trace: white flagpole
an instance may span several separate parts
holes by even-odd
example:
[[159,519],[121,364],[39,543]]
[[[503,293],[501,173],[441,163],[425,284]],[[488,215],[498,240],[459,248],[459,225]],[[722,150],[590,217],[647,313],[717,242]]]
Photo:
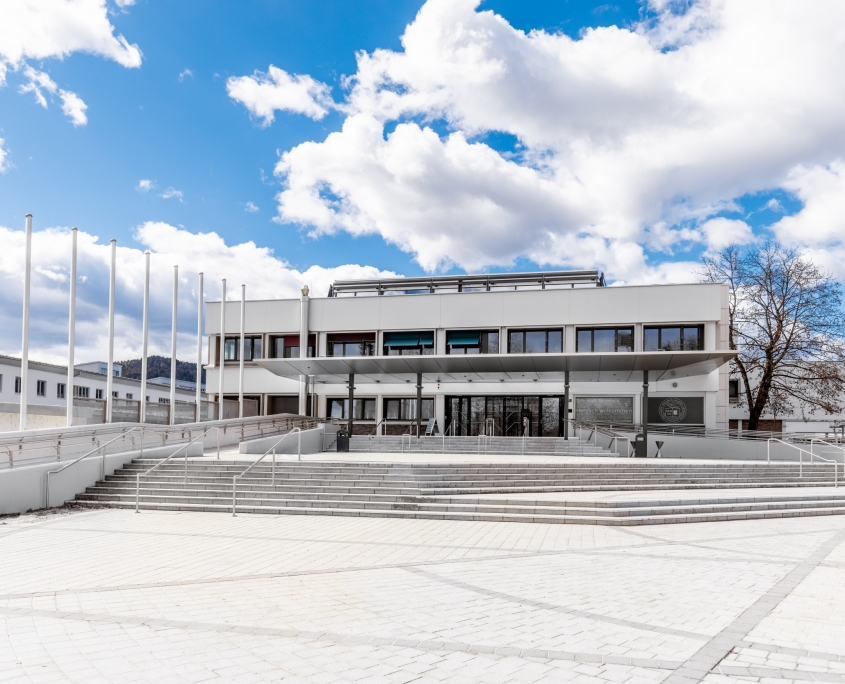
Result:
[[204,305],[203,284],[203,272],[198,273],[198,322],[197,345],[196,390],[196,421],[201,422],[201,408],[202,392],[201,388],[202,366],[202,350],[203,328],[203,309]]
[[106,422],[111,424],[113,417],[113,378],[114,356],[114,344],[115,288],[116,250],[116,240],[112,238],[111,245],[110,282],[109,287],[109,314],[108,337],[108,356],[107,373]]
[[23,309],[22,353],[21,364],[20,421],[20,430],[26,430],[27,422],[28,359],[29,347],[30,292],[31,280],[31,252],[32,230],[32,215],[27,213],[26,217],[24,290]]
[[75,320],[77,273],[77,242],[78,232],[76,226],[71,230],[72,246],[70,277],[69,312],[68,364],[67,379],[65,393],[67,412],[67,426],[71,427],[73,423],[73,404],[74,396],[73,392],[75,357]]
[[146,396],[148,365],[148,339],[149,317],[149,294],[150,272],[150,250],[145,250],[145,276],[143,300],[142,344],[141,390],[139,422],[144,424],[146,417]]
[[226,300],[226,279],[222,279],[222,291],[220,321],[220,341],[217,361],[219,376],[218,409],[219,411],[218,420],[223,419],[224,366],[225,346],[225,322]]
[[176,372],[176,356],[177,334],[177,310],[178,288],[178,265],[174,265],[173,288],[172,317],[171,354],[170,398],[170,424],[175,425]]
[[245,341],[245,284],[242,284],[241,293],[240,322],[240,343],[239,366],[239,418],[244,418],[244,399],[243,395],[244,373]]

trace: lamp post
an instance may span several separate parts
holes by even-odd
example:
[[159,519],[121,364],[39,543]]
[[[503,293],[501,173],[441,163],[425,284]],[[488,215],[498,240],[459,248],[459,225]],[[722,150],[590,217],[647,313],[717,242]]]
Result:
[[31,282],[31,251],[32,229],[32,215],[27,213],[25,224],[26,228],[24,288],[23,307],[23,320],[22,343],[20,401],[20,430],[25,430],[27,422],[28,359],[29,345],[30,290]]
[[74,226],[71,231],[71,241],[72,245],[71,254],[69,308],[68,366],[65,393],[67,412],[67,426],[71,427],[73,423],[73,404],[74,396],[73,391],[75,356],[75,320],[77,272],[77,243],[78,231]]

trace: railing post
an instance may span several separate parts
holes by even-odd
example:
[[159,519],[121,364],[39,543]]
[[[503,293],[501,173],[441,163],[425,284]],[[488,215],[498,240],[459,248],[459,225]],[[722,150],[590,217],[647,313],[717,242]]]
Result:
[[770,464],[770,451],[771,439],[767,439],[767,464]]
[[301,462],[301,437],[302,431],[300,428],[298,431],[298,447],[297,460]]
[[233,478],[232,501],[232,516],[235,517],[236,515],[236,488],[237,474]]
[[275,478],[276,456],[276,448],[274,445],[273,450],[272,467],[271,486],[275,487]]
[[140,479],[140,472],[136,476],[136,503],[135,512],[139,514],[139,501]]
[[221,459],[220,458],[220,428],[219,426],[214,429],[216,429],[217,443],[217,460]]

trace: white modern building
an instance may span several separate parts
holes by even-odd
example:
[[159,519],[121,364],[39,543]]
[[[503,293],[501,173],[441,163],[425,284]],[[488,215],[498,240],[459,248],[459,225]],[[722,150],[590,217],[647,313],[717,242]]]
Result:
[[[727,349],[727,286],[719,283],[609,287],[595,270],[515,274],[448,276],[334,283],[326,297],[311,297],[304,287],[302,298],[245,303],[243,395],[256,401],[264,414],[287,412],[354,420],[354,434],[400,434],[421,427],[458,435],[477,434],[559,436],[570,431],[566,420],[623,424],[649,423],[728,428],[728,362],[735,354]],[[221,345],[221,304],[207,303],[208,360],[207,389],[212,394],[219,387],[222,351],[223,393],[226,400],[237,399],[240,388],[240,302],[226,303],[224,339]]]
[[[30,360],[28,366],[27,416],[29,429],[57,427],[66,425],[67,389],[67,367]],[[75,423],[84,424],[102,421],[103,408],[105,404],[107,388],[107,363],[96,363],[75,365],[73,391],[75,403],[87,409],[78,412]],[[21,358],[0,355],[0,431],[19,430],[21,387]],[[120,376],[120,365],[116,363],[112,389],[113,396],[119,403],[122,413],[140,401],[140,381]],[[151,404],[170,404],[170,387],[147,383],[146,401]],[[180,389],[177,385],[176,402],[196,403],[196,391]]]

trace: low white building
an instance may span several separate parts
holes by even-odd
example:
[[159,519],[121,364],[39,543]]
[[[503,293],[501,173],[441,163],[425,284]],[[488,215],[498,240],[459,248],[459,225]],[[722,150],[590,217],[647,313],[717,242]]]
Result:
[[[30,429],[66,426],[67,396],[67,367],[30,360],[28,366],[28,399],[27,424]],[[79,407],[74,419],[75,425],[102,422],[107,389],[106,364],[97,362],[92,364],[81,364],[74,369],[73,395]],[[0,431],[19,430],[21,385],[21,358],[0,355]],[[140,380],[121,377],[118,367],[113,379],[113,395],[123,415],[129,412],[140,403]],[[170,387],[148,383],[146,393],[147,405],[168,405],[170,400]],[[196,397],[195,392],[176,387],[176,402],[195,403]],[[98,372],[101,365],[104,372]]]
[[[296,412],[354,421],[354,433],[406,433],[418,420],[449,434],[562,435],[568,420],[621,424],[646,422],[728,428],[728,362],[735,354],[727,349],[727,286],[714,283],[609,287],[595,270],[569,272],[452,276],[335,283],[326,297],[311,297],[304,287],[302,298],[246,302],[245,320],[244,395],[258,402],[262,413]],[[227,400],[237,398],[239,384],[240,302],[226,303],[224,343],[220,339],[221,304],[207,303],[209,348],[206,388],[210,395],[218,390],[221,365],[224,372],[223,394]],[[307,358],[299,358],[302,347],[308,347]],[[419,395],[422,412],[415,412]]]

